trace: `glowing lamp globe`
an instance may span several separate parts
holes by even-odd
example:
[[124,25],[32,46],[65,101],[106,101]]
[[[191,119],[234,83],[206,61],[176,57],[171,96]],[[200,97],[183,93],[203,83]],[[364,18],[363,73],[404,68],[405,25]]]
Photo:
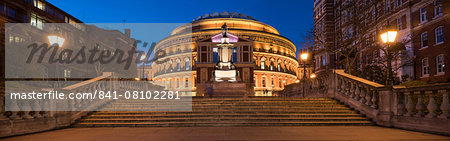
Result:
[[65,40],[64,38],[57,36],[48,36],[48,39],[51,45],[57,44],[59,47],[63,47],[62,46]]
[[386,32],[385,32],[380,35],[383,42],[384,43],[391,43],[395,41],[397,35],[397,31],[388,31]]

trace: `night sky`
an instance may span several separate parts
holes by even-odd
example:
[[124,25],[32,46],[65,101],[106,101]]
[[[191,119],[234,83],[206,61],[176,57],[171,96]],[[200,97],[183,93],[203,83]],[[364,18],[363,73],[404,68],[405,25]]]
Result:
[[253,17],[259,21],[270,25],[274,27],[284,36],[288,38],[296,44],[297,49],[301,48],[298,43],[302,41],[302,36],[308,28],[312,27],[313,23],[313,0],[223,0],[216,0],[212,1],[200,0],[186,0],[182,1],[162,0],[124,0],[46,0],[49,2],[77,18],[86,23],[123,23],[125,19],[125,23],[186,23],[190,22],[197,17],[209,13],[218,12],[220,13],[224,11],[242,13]]

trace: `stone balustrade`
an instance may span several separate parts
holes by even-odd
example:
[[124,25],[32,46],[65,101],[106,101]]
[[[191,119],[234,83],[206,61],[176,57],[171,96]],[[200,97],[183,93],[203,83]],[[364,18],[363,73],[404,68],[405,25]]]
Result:
[[449,100],[450,84],[445,84],[429,85],[421,87],[415,87],[395,86],[391,88],[380,84],[357,77],[346,73],[342,70],[334,70],[330,75],[329,89],[328,92],[333,97],[351,107],[370,118],[379,125],[383,126],[400,128],[418,131],[422,131],[442,134],[446,135],[450,135],[450,116],[449,112],[450,108]]
[[[45,100],[33,100],[33,102],[15,103],[7,103],[17,110],[11,111],[5,111],[5,92],[0,97],[0,104],[1,108],[0,113],[0,137],[24,134],[49,130],[67,127],[71,125],[76,121],[90,112],[102,107],[105,104],[112,101],[112,99],[102,99],[104,100],[94,99],[60,100],[59,101]],[[120,92],[127,90],[148,88],[148,83],[138,83],[134,80],[121,80],[117,78],[110,72],[104,72],[103,75],[89,80],[80,82],[63,88],[55,89],[42,89],[42,91],[56,91],[65,93],[74,92],[93,92],[96,90],[104,90],[102,91],[114,90]],[[8,96],[8,92],[6,92],[6,96]],[[15,102],[13,99],[11,102]]]

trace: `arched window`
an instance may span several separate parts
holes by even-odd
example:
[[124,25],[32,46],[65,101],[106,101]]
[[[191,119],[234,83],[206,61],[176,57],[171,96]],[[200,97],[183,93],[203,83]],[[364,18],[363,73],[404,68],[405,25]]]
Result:
[[172,60],[169,60],[169,71],[172,72],[173,71],[172,67],[173,69],[173,64]]
[[281,60],[278,60],[277,65],[277,70],[280,71],[281,71]]
[[263,58],[261,58],[261,67],[260,65],[261,69],[263,69],[264,71],[265,67],[265,59]]
[[272,58],[270,61],[270,70],[274,70],[274,60]]
[[189,70],[190,68],[190,62],[189,58],[186,58],[185,61],[185,66],[186,70]]
[[177,61],[177,71],[180,71],[181,69],[180,59],[175,60]]

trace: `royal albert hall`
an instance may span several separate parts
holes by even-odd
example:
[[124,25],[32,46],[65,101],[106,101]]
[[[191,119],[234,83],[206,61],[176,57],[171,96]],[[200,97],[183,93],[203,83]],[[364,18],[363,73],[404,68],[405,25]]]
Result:
[[219,59],[217,59],[218,45],[222,37],[222,31],[225,24],[228,30],[227,35],[230,43],[234,45],[232,52],[232,62],[236,65],[237,75],[237,83],[245,84],[246,88],[250,95],[261,96],[270,96],[273,92],[283,90],[284,86],[293,83],[297,80],[297,72],[299,64],[295,56],[296,48],[293,42],[283,36],[273,27],[244,14],[232,13],[225,12],[221,13],[215,12],[211,14],[207,14],[198,17],[191,22],[174,29],[169,36],[158,42],[155,48],[156,55],[159,56],[152,64],[152,77],[155,84],[163,86],[167,88],[175,88],[181,91],[185,95],[201,96],[205,94],[209,85],[214,82],[214,67]]

